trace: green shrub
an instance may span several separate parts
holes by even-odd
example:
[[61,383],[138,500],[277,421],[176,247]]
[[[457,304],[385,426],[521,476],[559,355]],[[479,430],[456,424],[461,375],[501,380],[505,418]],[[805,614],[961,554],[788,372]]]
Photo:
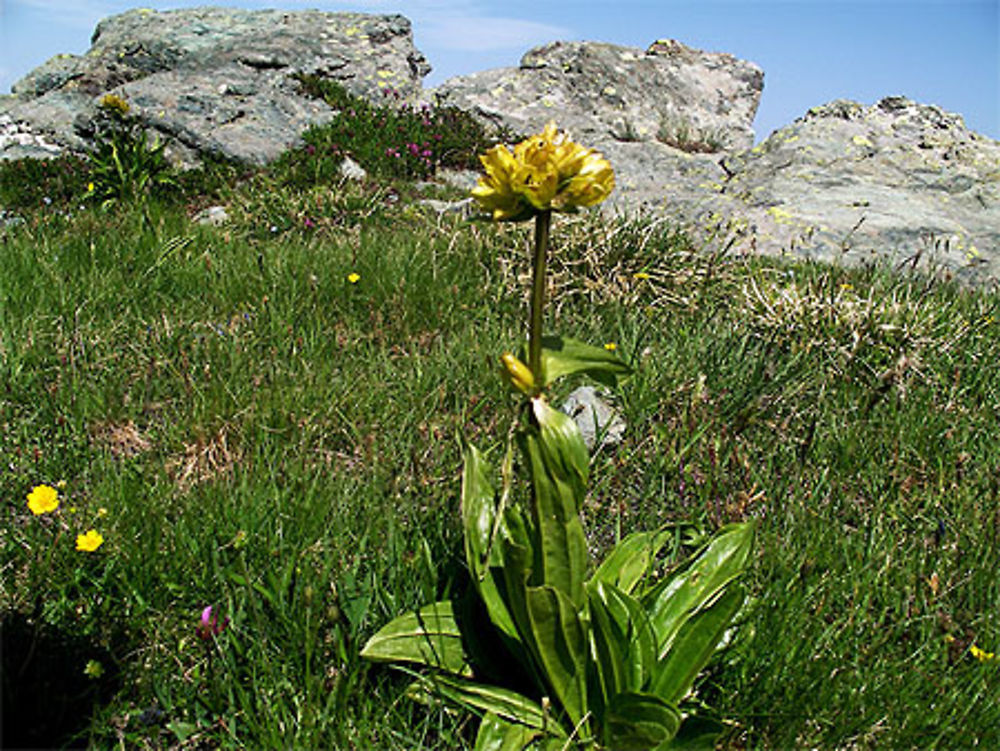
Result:
[[0,161],[0,206],[10,210],[38,209],[50,205],[65,207],[81,196],[87,183],[87,162],[82,158],[71,155],[64,155],[53,159],[43,159],[25,158],[16,160]]
[[335,177],[344,158],[349,156],[363,166],[369,173],[382,178],[427,179],[441,167],[477,169],[477,155],[497,142],[471,116],[453,107],[410,106],[398,104],[399,93],[391,89],[384,90],[385,105],[376,105],[352,94],[335,82],[313,76],[299,76],[299,80],[303,94],[322,99],[338,112],[329,124],[313,128],[304,135],[305,147],[286,154],[275,166],[276,171],[285,172],[287,184],[301,186],[329,180]]

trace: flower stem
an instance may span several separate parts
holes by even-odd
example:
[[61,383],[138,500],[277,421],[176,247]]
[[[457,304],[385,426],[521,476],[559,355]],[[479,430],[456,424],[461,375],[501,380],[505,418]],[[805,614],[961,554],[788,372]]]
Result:
[[543,313],[546,283],[545,274],[551,218],[551,210],[546,210],[538,213],[535,218],[533,273],[533,281],[529,335],[529,367],[539,388],[544,385],[544,378],[541,367]]

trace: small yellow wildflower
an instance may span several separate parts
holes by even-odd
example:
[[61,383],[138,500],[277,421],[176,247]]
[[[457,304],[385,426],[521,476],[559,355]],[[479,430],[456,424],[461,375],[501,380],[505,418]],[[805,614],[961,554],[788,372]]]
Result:
[[854,289],[853,285],[849,283],[843,283],[840,285],[840,289],[844,291],[850,291]]
[[93,552],[97,550],[104,541],[102,535],[92,528],[84,534],[78,535],[76,539],[76,550],[84,552]]
[[95,191],[95,185],[93,182],[89,182],[87,186],[87,193],[94,193]]
[[35,515],[39,515],[55,511],[58,507],[59,503],[57,490],[50,486],[42,484],[34,487],[27,497],[29,510]]
[[617,347],[616,343],[612,342],[607,342],[609,343],[604,344],[604,348],[609,351],[614,351],[618,348]]
[[360,281],[361,277],[359,273],[351,272],[347,277],[347,281],[352,284],[356,284]]
[[649,274],[645,272],[638,272],[633,274],[633,278],[637,280],[646,280],[650,278]]
[[100,662],[92,659],[87,662],[84,669],[84,674],[91,678],[96,679],[104,675],[104,668]]
[[992,660],[995,658],[995,654],[991,652],[988,652],[982,649],[975,644],[971,644],[969,648],[970,654],[979,661],[984,663]]

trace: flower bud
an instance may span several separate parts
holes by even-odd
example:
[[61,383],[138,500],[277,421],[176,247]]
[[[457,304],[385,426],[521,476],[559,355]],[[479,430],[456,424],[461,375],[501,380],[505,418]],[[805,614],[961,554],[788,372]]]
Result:
[[501,362],[504,367],[504,371],[509,381],[513,386],[527,395],[532,395],[535,391],[535,380],[532,371],[512,353],[508,352],[501,355]]

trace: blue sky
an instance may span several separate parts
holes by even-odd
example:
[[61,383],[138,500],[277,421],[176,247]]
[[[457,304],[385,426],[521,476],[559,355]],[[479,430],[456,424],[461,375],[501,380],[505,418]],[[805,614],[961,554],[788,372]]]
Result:
[[95,23],[105,16],[142,6],[161,10],[211,4],[250,8],[318,9],[402,13],[413,21],[416,44],[436,69],[424,82],[431,86],[451,76],[515,63],[530,46],[558,39],[597,40],[644,48],[657,38],[674,38],[697,48],[727,52],[759,64],[765,72],[765,88],[755,124],[758,139],[805,113],[810,107],[841,97],[871,103],[884,96],[900,94],[962,114],[970,128],[1000,140],[1000,0],[553,0],[418,0],[288,1],[257,2],[253,0],[179,2],[100,0],[0,0],[0,92],[6,93],[15,80],[56,53],[86,51]]

